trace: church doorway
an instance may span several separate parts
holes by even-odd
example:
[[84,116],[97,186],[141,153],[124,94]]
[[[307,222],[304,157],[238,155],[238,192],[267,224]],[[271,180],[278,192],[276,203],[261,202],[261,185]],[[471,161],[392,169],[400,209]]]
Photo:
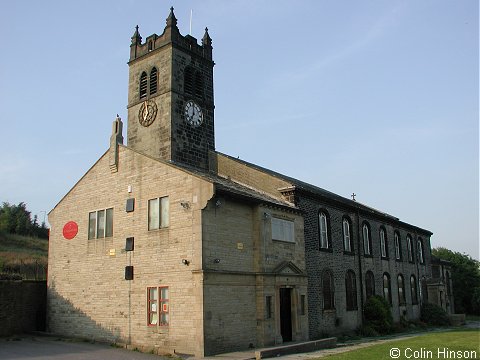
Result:
[[280,326],[281,334],[283,342],[287,342],[292,341],[292,322],[291,299],[291,288],[280,288]]

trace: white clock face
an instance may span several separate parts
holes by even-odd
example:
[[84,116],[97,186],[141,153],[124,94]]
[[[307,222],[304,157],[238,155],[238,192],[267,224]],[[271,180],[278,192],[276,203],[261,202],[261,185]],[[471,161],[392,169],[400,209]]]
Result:
[[190,100],[185,105],[185,119],[188,124],[192,126],[196,127],[200,126],[203,122],[203,114],[202,110],[200,106],[194,102]]

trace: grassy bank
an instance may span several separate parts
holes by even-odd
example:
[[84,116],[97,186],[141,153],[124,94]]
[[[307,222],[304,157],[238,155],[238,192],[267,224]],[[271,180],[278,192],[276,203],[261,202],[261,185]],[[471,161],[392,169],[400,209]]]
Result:
[[480,359],[480,331],[476,329],[466,330],[462,329],[442,332],[435,332],[406,339],[390,341],[384,343],[342,353],[329,355],[321,358],[331,360],[350,360],[395,359],[442,359],[467,358]]
[[20,276],[25,279],[41,279],[45,277],[48,257],[48,240],[44,239],[22,236],[11,234],[0,233],[0,273]]

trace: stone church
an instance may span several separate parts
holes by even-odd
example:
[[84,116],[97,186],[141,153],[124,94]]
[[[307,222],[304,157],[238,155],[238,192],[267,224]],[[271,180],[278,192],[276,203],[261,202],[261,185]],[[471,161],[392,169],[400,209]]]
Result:
[[319,338],[352,331],[362,324],[362,305],[373,294],[384,296],[389,301],[394,320],[419,318],[420,304],[428,299],[427,282],[431,277],[430,231],[404,222],[393,216],[312,185],[215,151],[214,118],[214,98],[212,42],[207,29],[200,43],[193,36],[180,34],[172,7],[162,35],[152,34],[143,41],[137,26],[130,44],[128,103],[128,128],[125,146],[121,120],[118,116],[113,123],[110,147],[49,213],[50,231],[48,277],[48,330],[54,333],[119,343],[157,352],[189,354],[201,356]]

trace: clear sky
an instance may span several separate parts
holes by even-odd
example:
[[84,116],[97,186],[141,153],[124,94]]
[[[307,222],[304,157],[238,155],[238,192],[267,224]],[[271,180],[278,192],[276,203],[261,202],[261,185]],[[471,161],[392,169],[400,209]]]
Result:
[[479,258],[479,6],[477,0],[308,0],[155,1],[151,0],[15,1],[0,0],[0,31],[2,38],[0,61],[0,201],[22,202],[41,220],[108,148],[112,122],[117,113],[126,121],[129,45],[136,24],[144,39],[153,33],[162,34],[170,6],[174,6],[181,34],[188,34],[192,9],[192,35],[200,40],[207,25],[213,41],[215,66],[214,73],[216,150],[308,182],[348,198],[354,191],[358,201],[398,217],[404,221],[432,231],[432,247],[441,246]]

